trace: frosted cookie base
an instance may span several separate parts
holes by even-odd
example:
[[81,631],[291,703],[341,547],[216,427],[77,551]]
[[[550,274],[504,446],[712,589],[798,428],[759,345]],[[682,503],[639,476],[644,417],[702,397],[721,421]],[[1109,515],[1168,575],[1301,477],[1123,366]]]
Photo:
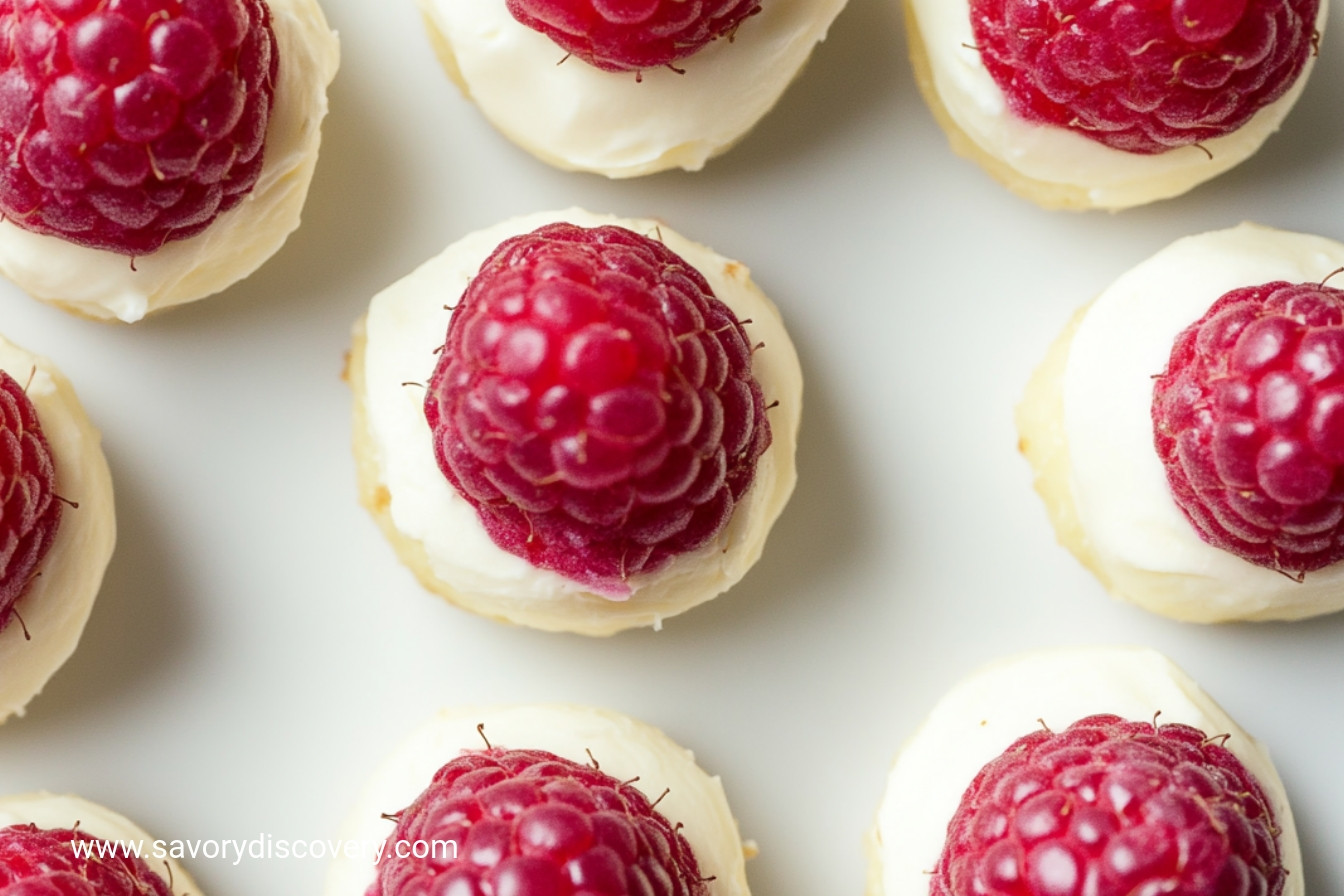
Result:
[[[155,839],[134,823],[110,809],[76,796],[38,792],[28,794],[0,797],[0,828],[16,825],[33,824],[45,830],[76,829],[99,839],[144,844],[146,850],[152,850]],[[166,856],[162,858],[146,854],[141,859],[166,882],[171,882],[171,892],[177,896],[202,896],[201,889],[177,860]]]
[[1176,335],[1200,318],[1221,295],[1235,288],[1275,281],[1318,282],[1344,264],[1344,245],[1318,237],[1245,224],[1180,240],[1125,274],[1073,319],[1032,377],[1016,412],[1021,448],[1034,469],[1037,486],[1061,543],[1077,556],[1114,595],[1171,618],[1196,622],[1298,619],[1344,609],[1344,563],[1306,574],[1302,583],[1205,543],[1172,499],[1164,470],[1153,445],[1151,414],[1153,376],[1165,369]]
[[1280,828],[1279,845],[1288,878],[1282,896],[1302,896],[1304,889],[1300,849],[1286,793],[1265,749],[1244,731],[1180,669],[1156,651],[1135,648],[1103,647],[1059,649],[1025,655],[989,666],[959,684],[943,698],[898,755],[891,770],[870,841],[869,896],[928,896],[930,873],[936,866],[947,835],[947,827],[976,773],[1020,737],[1040,728],[1041,722],[1058,731],[1086,716],[1105,713],[1131,720],[1187,724],[1212,735],[1229,734],[1225,744],[1260,783]]
[[33,233],[0,219],[0,271],[32,296],[80,316],[107,321],[135,322],[156,311],[209,296],[250,275],[278,250],[298,226],[319,151],[321,123],[327,111],[326,89],[338,69],[339,46],[316,0],[268,0],[280,61],[274,103],[265,143],[263,167],[253,190],[235,207],[220,215],[205,231],[188,239],[169,242],[153,254],[137,257],[76,245],[54,236]]
[[[579,706],[558,704],[503,707],[465,707],[441,711],[394,750],[364,786],[340,834],[345,842],[382,843],[394,828],[382,815],[403,810],[428,786],[435,772],[465,750],[484,748],[477,726],[482,725],[491,745],[508,749],[540,749],[585,765],[596,759],[602,771],[622,781],[639,777],[638,788],[652,799],[667,790],[656,809],[682,832],[694,852],[702,875],[715,878],[709,885],[710,896],[750,896],[745,875],[745,849],[719,779],[704,772],[695,763],[693,754],[653,727],[615,712]],[[323,896],[364,896],[374,877],[374,865],[368,856],[340,856],[329,868]]]
[[[1280,98],[1262,109],[1242,128],[1223,137],[1149,156],[1116,150],[1061,127],[1032,123],[1009,111],[1005,95],[983,65],[975,45],[968,0],[905,0],[906,28],[917,85],[956,153],[975,161],[1010,190],[1046,208],[1118,210],[1177,196],[1247,160],[1276,131],[1300,96],[1315,60],[1311,55],[1295,83]],[[1324,28],[1328,3],[1322,1],[1316,25],[1318,32]]]
[[56,494],[79,507],[64,506],[54,539],[36,577],[15,606],[22,621],[14,620],[0,634],[0,722],[19,713],[74,651],[93,606],[115,543],[115,517],[111,476],[100,445],[100,436],[86,415],[70,383],[49,360],[26,351],[0,337],[0,367],[20,384],[27,383],[27,396],[35,407],[52,454],[56,472]]
[[418,0],[434,49],[449,76],[500,132],[532,154],[557,168],[600,173],[613,178],[633,177],[673,168],[699,170],[708,159],[732,147],[777,101],[844,6],[844,0],[772,0],[741,24],[732,40],[720,38],[678,64],[684,75],[666,67],[635,73],[605,72],[566,55],[552,40],[514,20],[501,0]]
[[[497,620],[550,630],[605,636],[632,627],[653,626],[721,593],[740,580],[761,555],[768,532],[790,496],[796,477],[794,457],[802,398],[802,378],[796,354],[775,306],[751,282],[747,268],[685,239],[657,221],[616,218],[572,209],[516,218],[468,236],[374,298],[366,317],[357,324],[347,373],[354,395],[354,443],[361,498],[406,564],[429,590],[468,610]],[[765,344],[752,358],[753,373],[761,383],[766,403],[779,402],[768,413],[773,441],[758,462],[755,480],[738,504],[727,528],[705,548],[677,557],[658,572],[631,578],[634,595],[619,603],[584,590],[581,585],[503,550],[489,539],[473,507],[458,494],[439,469],[423,411],[424,391],[404,384],[428,382],[447,331],[449,311],[487,256],[505,239],[562,219],[581,226],[620,225],[643,234],[653,234],[703,273],[716,294],[746,325],[749,340]]]

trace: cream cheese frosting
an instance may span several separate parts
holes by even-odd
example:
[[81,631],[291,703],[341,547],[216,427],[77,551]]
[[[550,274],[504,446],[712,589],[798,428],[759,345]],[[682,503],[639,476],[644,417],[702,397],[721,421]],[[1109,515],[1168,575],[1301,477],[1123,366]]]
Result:
[[[38,792],[0,797],[0,828],[16,825],[33,824],[42,829],[77,829],[102,840],[143,843],[148,851],[155,839],[133,822],[112,810],[77,796]],[[167,882],[171,883],[171,891],[177,896],[201,896],[201,889],[176,859],[145,856],[143,860]]]
[[[1303,89],[1314,60],[1314,53],[1292,87],[1279,99],[1260,110],[1245,126],[1233,133],[1201,143],[1154,155],[1135,154],[1116,150],[1064,128],[1030,122],[1011,112],[1003,93],[982,62],[975,43],[968,0],[907,0],[911,28],[921,35],[935,93],[951,119],[977,148],[1028,180],[1079,192],[1093,208],[1120,209],[1178,195],[1248,159],[1281,124]],[[1328,3],[1322,0],[1316,24],[1318,32],[1324,28]]]
[[1265,748],[1243,731],[1199,686],[1160,653],[1146,649],[1114,647],[1064,648],[1024,655],[989,666],[958,685],[944,697],[899,754],[891,770],[871,841],[869,896],[928,896],[930,872],[935,868],[947,836],[947,827],[967,787],[981,768],[1020,738],[1045,724],[1057,731],[1088,715],[1113,714],[1130,720],[1188,724],[1212,736],[1227,734],[1226,745],[1260,783],[1281,830],[1278,843],[1288,876],[1282,896],[1302,896],[1304,885],[1300,850],[1286,792]]
[[276,252],[298,225],[318,155],[321,123],[327,111],[326,88],[335,75],[339,60],[338,42],[316,0],[268,0],[279,57],[279,77],[265,143],[263,167],[255,187],[238,205],[218,217],[205,231],[191,238],[171,242],[152,254],[132,259],[122,254],[76,245],[54,236],[31,233],[8,221],[0,221],[0,271],[31,295],[88,318],[134,322],[155,311],[209,296],[248,276]]
[[845,0],[765,0],[759,13],[744,21],[732,39],[718,39],[677,65],[685,74],[664,67],[636,74],[602,71],[577,59],[569,59],[552,40],[513,19],[502,0],[418,0],[440,56],[451,76],[499,131],[542,160],[561,169],[596,172],[620,179],[677,167],[693,171],[737,141],[775,104],[843,7]]
[[[501,707],[465,707],[442,711],[397,747],[364,786],[341,833],[344,843],[381,844],[394,829],[383,816],[404,809],[427,787],[436,771],[464,750],[484,748],[479,724],[491,746],[513,749],[540,749],[585,765],[595,760],[603,771],[624,782],[638,777],[638,788],[652,799],[667,791],[657,805],[658,812],[680,828],[695,854],[702,876],[715,878],[708,885],[710,896],[748,896],[744,847],[720,780],[698,768],[692,752],[679,746],[656,728],[615,712],[573,705],[554,704]],[[373,855],[343,854],[330,865],[323,896],[364,896],[374,877]]]
[[68,381],[47,359],[34,355],[0,338],[0,367],[21,384],[27,383],[27,394],[37,412],[52,453],[56,474],[56,494],[80,506],[65,506],[54,538],[37,576],[15,606],[23,622],[12,621],[0,634],[0,722],[21,711],[73,652],[90,613],[115,543],[115,520],[111,476],[100,446],[100,435],[89,420]]
[[1182,620],[1291,619],[1344,609],[1344,563],[1311,572],[1302,583],[1205,543],[1175,504],[1153,442],[1151,415],[1153,376],[1165,369],[1176,335],[1200,318],[1221,295],[1235,288],[1275,281],[1318,282],[1344,265],[1344,245],[1322,238],[1248,224],[1181,239],[1122,276],[1087,309],[1073,336],[1062,381],[1063,427],[1069,458],[1069,483],[1076,510],[1093,556],[1118,594],[1156,611]]
[[[472,610],[537,627],[602,635],[633,626],[649,626],[717,595],[737,582],[760,556],[768,531],[787,501],[796,479],[794,456],[802,397],[802,379],[796,354],[776,308],[751,282],[746,268],[684,238],[657,221],[617,218],[573,209],[518,217],[467,236],[374,298],[363,324],[363,366],[352,373],[357,403],[363,405],[376,488],[384,490],[390,520],[399,533],[423,545],[431,574]],[[780,402],[768,412],[773,442],[759,460],[754,480],[724,531],[705,548],[676,558],[659,572],[632,578],[633,597],[620,603],[585,591],[579,584],[552,571],[540,569],[493,544],[471,505],[455,491],[438,467],[423,410],[424,390],[447,332],[449,311],[487,256],[506,238],[561,220],[588,227],[613,224],[657,237],[706,276],[715,294],[746,324],[748,338],[765,346],[753,355],[753,372],[763,387],[766,402]]]

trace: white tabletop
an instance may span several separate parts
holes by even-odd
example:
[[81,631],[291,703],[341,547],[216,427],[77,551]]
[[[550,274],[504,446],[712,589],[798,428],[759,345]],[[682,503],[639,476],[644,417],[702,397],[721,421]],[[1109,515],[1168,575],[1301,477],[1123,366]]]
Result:
[[[1339,771],[1342,616],[1298,623],[1204,627],[1177,624],[1113,601],[1054,540],[1016,447],[1011,412],[1030,371],[1071,312],[1132,265],[1179,236],[1250,220],[1344,239],[1344,122],[1337,103],[1344,80],[1344,32],[1327,33],[1311,83],[1281,132],[1249,163],[1182,198],[1115,215],[1045,212],[1011,195],[950,150],[914,88],[895,0],[853,0],[783,102],[741,145],[703,170],[621,182],[551,170],[500,138],[440,72],[412,1],[324,0],[344,54],[304,224],[273,261],[225,294],[127,328],[72,319],[3,285],[7,337],[60,363],[104,433],[119,500],[120,543],[81,647],[24,716],[0,728],[0,791],[69,790],[118,809],[163,839],[333,838],[362,780],[394,743],[442,704],[566,700],[621,709],[665,729],[723,778],[745,834],[761,846],[748,871],[758,896],[863,891],[863,845],[892,755],[947,686],[984,661],[1036,646],[1098,641],[1146,644],[1167,652],[1273,751],[1294,802],[1312,893],[1344,892],[1344,781]],[[373,294],[464,233],[517,213],[571,205],[665,219],[684,234],[748,264],[788,320],[808,378],[796,493],[757,568],[732,592],[653,631],[595,640],[506,628],[451,609],[418,587],[355,500],[347,386],[339,379],[351,325]],[[317,860],[187,860],[206,893],[319,893],[326,863]]]

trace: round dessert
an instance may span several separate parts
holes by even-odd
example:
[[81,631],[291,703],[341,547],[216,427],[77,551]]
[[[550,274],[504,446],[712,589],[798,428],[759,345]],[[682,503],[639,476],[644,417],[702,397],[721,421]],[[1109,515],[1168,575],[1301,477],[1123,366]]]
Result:
[[0,722],[21,711],[75,649],[90,612],[115,542],[115,520],[111,479],[98,432],[88,419],[71,386],[51,362],[0,339],[0,477],[4,480],[6,497],[0,517],[3,551],[0,555]]
[[1303,89],[1326,17],[1326,0],[1247,0],[1226,4],[1167,0],[1142,4],[1031,2],[1021,0],[906,0],[908,38],[919,88],[957,152],[972,159],[1015,192],[1047,207],[1120,209],[1178,195],[1248,159],[1280,125]]
[[[1344,537],[1344,474],[1337,446],[1344,423],[1330,412],[1344,377],[1337,340],[1344,339],[1344,294],[1321,283],[1344,264],[1344,245],[1326,239],[1245,224],[1177,241],[1117,280],[1067,326],[1031,379],[1017,413],[1021,449],[1030,462],[1058,538],[1117,596],[1176,619],[1201,622],[1303,618],[1344,608],[1344,563],[1307,564],[1336,557]],[[1224,361],[1204,393],[1192,375],[1192,339]],[[1225,295],[1244,304],[1218,320],[1238,324],[1200,337],[1198,324]],[[1265,328],[1284,337],[1256,364],[1244,354]],[[1182,333],[1187,353],[1172,357]],[[1160,428],[1154,420],[1177,414]],[[1259,316],[1269,322],[1245,326]]]
[[1177,667],[1153,650],[1108,647],[1054,650],[1021,656],[980,671],[949,692],[901,751],[891,770],[870,843],[869,896],[929,896],[1087,894],[1106,896],[1139,893],[1260,893],[1269,896],[1300,896],[1304,892],[1301,855],[1285,790],[1266,752]]
[[[165,847],[133,822],[102,806],[76,796],[32,793],[0,797],[0,891],[19,893],[135,893],[144,896],[200,896],[202,890]],[[128,855],[125,844],[141,845],[142,855]]]
[[327,87],[336,71],[339,48],[316,0],[232,0],[211,4],[159,0],[110,10],[93,3],[46,4],[31,0],[2,0],[0,18],[7,36],[0,44],[1,147],[10,163],[0,185],[0,271],[35,297],[86,317],[133,322],[151,312],[211,295],[246,277],[277,251],[298,224],[318,153]]
[[682,237],[656,221],[621,219],[573,210],[530,215],[469,235],[378,296],[357,326],[347,374],[355,395],[354,439],[362,500],[422,584],[468,610],[508,622],[593,635],[652,625],[721,593],[739,580],[761,554],[767,534],[792,491],[802,385],[796,354],[774,306],[752,283],[746,268]]
[[340,855],[329,868],[324,896],[393,896],[413,892],[601,894],[660,893],[694,896],[747,896],[746,851],[720,782],[697,767],[692,754],[656,729],[618,713],[570,705],[531,705],[442,711],[397,748],[365,785],[342,832],[343,841],[370,845],[372,855]]
[[844,0],[725,0],[692,4],[663,0],[636,4],[562,3],[547,0],[419,0],[432,43],[449,76],[505,136],[552,166],[625,178],[673,168],[699,170],[707,160],[731,147],[775,104],[843,7]]

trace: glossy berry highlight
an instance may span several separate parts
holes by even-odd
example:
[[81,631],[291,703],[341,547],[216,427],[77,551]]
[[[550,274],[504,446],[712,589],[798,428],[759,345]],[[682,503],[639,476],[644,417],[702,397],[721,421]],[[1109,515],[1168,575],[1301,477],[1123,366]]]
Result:
[[1260,109],[1280,98],[1297,79],[1314,50],[1319,0],[1148,0],[1119,3],[1108,0],[971,0],[973,34],[984,65],[1003,92],[1012,111],[1028,121],[1063,127],[1117,150],[1151,155],[1213,139],[1241,128]]
[[1293,574],[1313,571],[1344,559],[1344,292],[1326,285],[1274,282],[1229,292],[1177,337],[1165,372],[1155,382],[1152,409],[1155,446],[1165,468],[1173,498],[1206,542],[1259,565]]
[[716,38],[730,38],[746,18],[760,11],[759,0],[507,0],[508,11],[521,23],[549,37],[566,52],[602,70],[631,72],[671,65],[694,54]]
[[475,509],[494,543],[540,567],[556,571],[598,594],[619,599],[631,593],[630,578],[658,570],[679,555],[704,547],[721,533],[754,478],[757,461],[771,440],[761,388],[751,371],[752,347],[741,324],[698,271],[659,241],[616,226],[585,228],[560,222],[505,241],[488,257],[454,309],[443,349],[428,386],[425,409],[440,470]]
[[45,437],[35,408],[20,384],[6,372],[0,370],[0,631],[14,620],[14,605],[25,592],[47,553],[55,536],[61,518],[61,503],[55,492],[56,471],[51,450]]
[[1185,725],[1127,721],[1112,715],[1097,715],[1077,721],[1060,733],[1040,729],[1019,739],[975,776],[949,825],[947,841],[931,879],[930,896],[1136,896],[1140,894],[1178,894],[1182,896],[1280,896],[1285,878],[1272,810],[1257,781],[1219,738]]
[[99,840],[73,828],[45,830],[29,824],[0,828],[0,892],[19,896],[174,896],[166,881],[141,859],[130,856],[121,845]]
[[[490,749],[464,752],[439,770],[428,788],[397,817],[395,829],[388,839],[367,896],[416,896],[427,893],[449,896],[624,896],[641,893],[662,896],[709,896],[690,844],[638,789],[598,770],[540,750]],[[457,849],[433,851],[434,843],[454,843]]]
[[237,205],[253,188],[260,174],[279,63],[265,0],[0,0],[0,212],[19,227],[84,246],[133,256],[150,254],[170,241],[188,238],[204,230],[218,215]]

